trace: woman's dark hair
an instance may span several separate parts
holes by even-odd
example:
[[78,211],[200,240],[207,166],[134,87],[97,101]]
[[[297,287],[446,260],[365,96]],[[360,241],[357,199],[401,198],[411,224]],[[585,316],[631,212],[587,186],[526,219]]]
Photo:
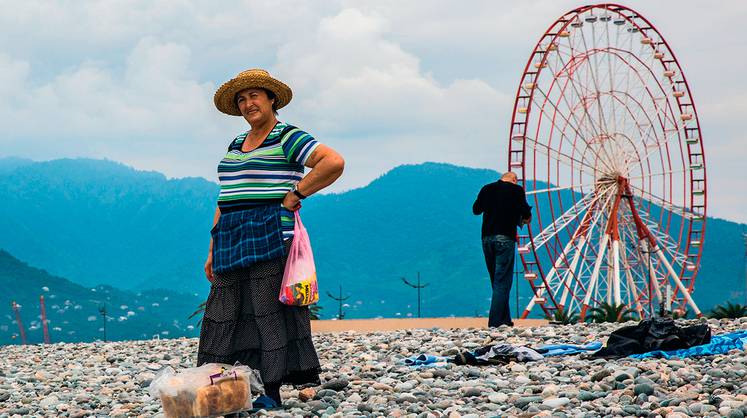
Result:
[[[278,114],[277,109],[278,101],[276,97],[275,93],[268,89],[264,88],[259,88],[265,92],[269,100],[274,100],[272,105],[272,109],[273,113],[277,116]],[[234,102],[237,106],[238,108],[238,96],[239,92],[237,92],[234,97]]]
[[273,113],[277,116],[278,114],[277,109],[278,101],[276,97],[275,93],[268,89],[261,89],[264,90],[269,100],[274,100],[272,106]]

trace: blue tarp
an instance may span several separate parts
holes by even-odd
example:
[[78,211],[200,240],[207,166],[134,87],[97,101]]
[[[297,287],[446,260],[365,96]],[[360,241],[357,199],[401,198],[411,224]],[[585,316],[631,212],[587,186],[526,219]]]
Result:
[[404,359],[405,365],[412,366],[439,366],[446,365],[448,358],[434,355],[423,354]]
[[683,349],[668,351],[657,350],[641,354],[630,355],[629,357],[642,359],[649,358],[665,358],[669,359],[674,357],[681,358],[720,354],[725,354],[734,349],[743,350],[747,349],[747,330],[717,335],[712,335],[710,343]]
[[598,341],[594,341],[584,345],[562,344],[556,344],[544,345],[534,349],[545,357],[551,356],[570,355],[584,353],[601,349],[602,343]]

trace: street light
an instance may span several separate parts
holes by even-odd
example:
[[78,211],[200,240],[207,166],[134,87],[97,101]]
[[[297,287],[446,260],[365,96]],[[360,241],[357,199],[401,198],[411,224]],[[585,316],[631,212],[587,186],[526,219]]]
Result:
[[421,284],[420,279],[420,271],[417,274],[417,284],[410,283],[405,277],[401,277],[402,281],[407,285],[413,288],[417,288],[417,298],[418,314],[418,318],[422,317],[421,316],[421,289],[426,287],[430,284]]
[[107,311],[105,304],[101,304],[98,308],[98,310],[103,319],[103,341],[105,342],[107,341],[106,334]]
[[342,320],[344,317],[343,310],[342,312],[343,305],[343,301],[344,301],[350,298],[350,295],[349,295],[345,297],[342,296],[342,286],[340,283],[339,288],[339,296],[337,297],[333,295],[328,291],[327,290],[327,295],[332,299],[338,301],[339,305],[338,318],[338,320]]

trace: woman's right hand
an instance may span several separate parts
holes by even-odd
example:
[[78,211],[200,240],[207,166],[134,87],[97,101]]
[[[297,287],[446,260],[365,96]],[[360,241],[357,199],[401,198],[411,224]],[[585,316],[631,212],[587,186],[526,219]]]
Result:
[[213,270],[213,257],[212,252],[213,251],[209,252],[207,260],[204,267],[205,272],[207,280],[212,283],[214,279]]

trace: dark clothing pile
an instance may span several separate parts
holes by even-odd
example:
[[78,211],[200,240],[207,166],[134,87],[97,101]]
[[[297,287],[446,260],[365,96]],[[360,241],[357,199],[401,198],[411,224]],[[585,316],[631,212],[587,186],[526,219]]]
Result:
[[512,361],[517,362],[537,361],[543,359],[543,356],[531,348],[520,346],[513,346],[509,344],[494,344],[481,347],[473,351],[465,351],[458,354],[450,361],[458,365],[478,365],[507,364]]
[[620,358],[635,354],[640,354],[656,350],[664,351],[682,349],[710,343],[711,337],[711,331],[707,324],[702,324],[686,327],[678,327],[671,318],[655,318],[643,320],[636,325],[623,327],[611,333],[605,346],[591,356],[597,358]]
[[482,237],[500,235],[504,235],[515,239],[516,233],[516,227],[522,225],[521,220],[531,217],[531,206],[527,205],[524,188],[515,184],[499,180],[484,186],[480,191],[476,200],[473,205],[473,211],[474,215],[484,214],[482,226]]

